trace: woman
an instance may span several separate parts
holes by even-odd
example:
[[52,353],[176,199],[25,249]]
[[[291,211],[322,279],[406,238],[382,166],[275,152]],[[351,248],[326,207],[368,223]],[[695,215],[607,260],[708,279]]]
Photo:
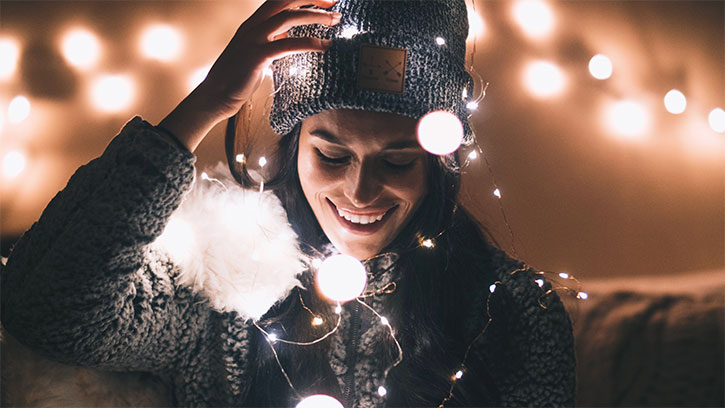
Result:
[[[174,405],[293,406],[308,394],[330,394],[348,407],[397,406],[505,406],[574,404],[574,367],[571,325],[560,301],[538,275],[487,242],[477,224],[457,202],[460,174],[456,154],[436,156],[424,152],[415,139],[418,118],[433,110],[448,110],[461,120],[469,143],[472,137],[462,95],[473,93],[465,68],[466,7],[463,1],[408,2],[288,0],[265,2],[239,29],[204,81],[156,127],[137,118],[128,123],[99,158],[80,168],[13,250],[2,276],[2,324],[16,338],[45,355],[66,363],[159,374],[173,389]],[[230,189],[198,182],[193,193],[186,194],[194,180],[194,150],[214,124],[235,114],[248,101],[271,62],[275,77],[275,99],[269,122],[281,137],[277,154],[278,173],[265,185],[274,189],[304,256],[294,255],[282,272],[259,273],[258,253],[243,252],[278,228],[224,232],[201,254],[175,253],[162,244],[170,232],[172,213],[179,214],[195,196],[229,197]],[[315,290],[314,266],[300,268],[299,260],[338,251],[363,261],[369,277],[364,295],[336,309]],[[233,177],[244,186],[252,184],[245,167],[239,169],[232,136],[227,142],[227,157]],[[185,213],[207,228],[222,210]],[[269,194],[253,199],[276,211]]]

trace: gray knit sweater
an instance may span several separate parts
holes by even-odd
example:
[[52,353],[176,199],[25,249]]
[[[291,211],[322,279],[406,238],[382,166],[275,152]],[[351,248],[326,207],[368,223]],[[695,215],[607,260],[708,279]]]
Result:
[[[218,312],[206,299],[174,281],[180,270],[166,254],[148,245],[163,232],[166,223],[193,181],[195,157],[139,118],[133,118],[98,158],[78,169],[65,188],[54,197],[40,218],[15,245],[1,276],[2,325],[19,340],[45,356],[69,364],[93,366],[111,370],[152,372],[169,381],[176,404],[186,406],[238,406],[243,403],[254,373],[255,350],[261,334],[256,327],[233,312]],[[533,406],[572,405],[574,401],[574,355],[570,320],[557,297],[546,297],[547,309],[539,304],[545,289],[534,281],[541,277],[527,270],[512,274],[521,265],[502,254],[492,261],[500,284],[510,299],[508,323],[498,330],[497,344],[477,343],[468,359],[485,361],[499,395],[497,403],[503,406]],[[386,366],[375,353],[387,334],[385,326],[369,323],[373,316],[352,301],[342,311],[342,325],[331,341],[330,365],[348,405],[356,407],[384,406],[386,400],[377,393]],[[382,288],[395,277],[395,270],[380,262],[366,266],[375,277],[369,288]],[[473,326],[482,326],[487,320],[484,303],[471,306]],[[373,297],[368,303],[377,310],[385,308],[379,297]],[[507,365],[512,355],[519,363],[513,368]],[[386,273],[373,273],[382,267]]]

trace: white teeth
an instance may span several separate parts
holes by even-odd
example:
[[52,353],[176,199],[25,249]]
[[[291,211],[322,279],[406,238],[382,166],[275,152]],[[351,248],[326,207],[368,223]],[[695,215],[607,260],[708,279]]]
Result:
[[342,210],[338,209],[339,216],[353,223],[364,224],[370,224],[381,220],[385,214],[385,212],[377,216],[371,216],[348,214],[343,212]]

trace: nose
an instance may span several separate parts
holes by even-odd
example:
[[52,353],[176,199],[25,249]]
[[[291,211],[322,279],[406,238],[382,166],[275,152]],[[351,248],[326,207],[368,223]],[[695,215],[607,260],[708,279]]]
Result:
[[344,189],[344,193],[347,199],[354,205],[359,208],[364,208],[374,203],[380,195],[382,188],[382,180],[376,174],[373,164],[363,161],[356,165],[350,167],[347,172]]

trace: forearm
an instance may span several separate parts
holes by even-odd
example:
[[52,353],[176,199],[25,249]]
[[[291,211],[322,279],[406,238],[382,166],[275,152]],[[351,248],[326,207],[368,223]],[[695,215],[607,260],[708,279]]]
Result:
[[[92,354],[105,342],[116,341],[127,345],[135,341],[121,336],[148,336],[152,326],[151,315],[160,322],[171,318],[174,288],[162,274],[143,274],[144,269],[150,267],[145,246],[161,233],[170,214],[178,206],[183,194],[193,179],[193,156],[154,134],[152,128],[135,119],[108,147],[102,156],[79,169],[66,186],[50,203],[38,221],[20,240],[11,254],[2,276],[2,324],[20,339],[49,353],[57,351],[59,358],[70,358],[73,353],[87,353],[90,361],[98,363],[113,356]],[[153,311],[152,304],[163,305]],[[115,347],[118,354],[125,351]]]

